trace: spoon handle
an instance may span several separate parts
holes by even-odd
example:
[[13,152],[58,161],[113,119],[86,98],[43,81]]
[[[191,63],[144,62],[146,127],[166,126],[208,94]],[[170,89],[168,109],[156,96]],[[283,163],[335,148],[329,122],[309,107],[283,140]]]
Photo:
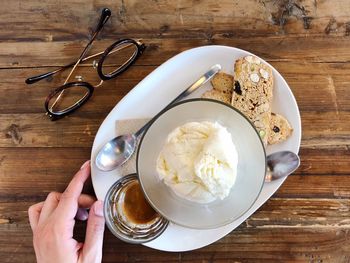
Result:
[[162,110],[149,121],[134,134],[136,138],[140,136],[156,118],[165,111],[174,103],[184,98],[196,90],[208,81],[216,74],[221,70],[221,65],[219,64],[215,64],[217,65],[212,66],[209,71],[208,71],[204,74],[196,81],[180,94],[173,100]]

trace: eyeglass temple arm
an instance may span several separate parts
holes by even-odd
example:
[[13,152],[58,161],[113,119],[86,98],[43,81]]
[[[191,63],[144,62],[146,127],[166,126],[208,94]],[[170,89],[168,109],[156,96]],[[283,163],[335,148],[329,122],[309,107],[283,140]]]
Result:
[[106,22],[107,22],[111,15],[111,11],[107,8],[104,8],[102,11],[98,24],[89,42],[84,49],[77,61],[77,62],[74,63],[74,67],[80,63],[85,55],[88,51],[90,48],[92,43],[95,39],[98,34],[101,30]]
[[74,62],[67,65],[61,67],[52,71],[42,74],[27,78],[25,81],[26,84],[32,84],[37,82],[41,80],[49,77],[61,71],[74,65],[76,63]]
[[[61,71],[70,67],[74,66],[76,62],[72,62],[72,63],[65,65],[59,68],[49,72],[38,75],[31,77],[27,78],[25,81],[26,84],[32,84],[37,82],[41,80],[49,77]],[[104,51],[97,53],[89,56],[82,59],[81,62],[85,62],[85,61],[98,56],[104,53]],[[110,52],[112,53],[116,52],[114,51]]]
[[111,15],[111,11],[107,8],[103,8],[98,24],[91,39],[81,54],[77,62],[73,62],[50,72],[31,77],[25,80],[26,84],[32,84],[36,82],[49,77],[65,69],[80,63],[103,53],[104,52],[100,52],[91,56],[84,58],[83,58],[88,51],[91,46],[92,43],[101,29],[102,29],[105,23],[107,22]]

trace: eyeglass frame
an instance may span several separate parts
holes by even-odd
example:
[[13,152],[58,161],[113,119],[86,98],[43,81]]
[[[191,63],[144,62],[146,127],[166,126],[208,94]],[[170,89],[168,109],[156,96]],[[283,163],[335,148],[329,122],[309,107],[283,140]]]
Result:
[[[118,40],[111,45],[103,52],[101,52],[85,57],[86,54],[91,47],[94,40],[105,24],[111,16],[111,11],[107,8],[103,8],[98,24],[90,40],[79,57],[77,61],[61,67],[53,71],[42,74],[26,79],[26,84],[32,84],[38,81],[49,77],[63,70],[73,66],[71,71],[65,80],[64,84],[50,92],[45,101],[44,108],[45,106],[46,113],[52,121],[59,119],[73,112],[85,104],[92,95],[94,91],[94,88],[100,86],[104,81],[112,79],[116,77],[125,71],[134,64],[137,59],[142,55],[146,47],[140,40],[129,39],[129,38]],[[87,82],[82,81],[68,82],[68,81],[75,69],[80,63],[100,55],[102,55],[96,66],[94,65],[101,80],[100,83],[94,86]],[[109,54],[119,51],[120,49],[112,50],[120,45],[123,48],[133,45],[136,47],[136,52],[123,64],[113,72],[106,74],[102,73],[102,67],[103,63]],[[87,89],[87,92],[84,96],[71,106],[64,110],[57,112],[53,112],[52,109],[56,103],[60,98],[65,90],[72,87],[83,87]],[[50,108],[49,105],[50,100],[58,94],[60,93],[54,103]],[[125,47],[124,44],[128,44]]]

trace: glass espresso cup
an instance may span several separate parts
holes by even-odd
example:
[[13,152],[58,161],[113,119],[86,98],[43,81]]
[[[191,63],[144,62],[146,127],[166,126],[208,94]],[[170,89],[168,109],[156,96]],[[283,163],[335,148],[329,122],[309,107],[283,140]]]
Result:
[[136,174],[129,174],[131,175],[124,176],[111,186],[107,193],[104,204],[104,212],[107,226],[112,233],[118,238],[126,242],[136,244],[148,242],[156,238],[163,233],[167,227],[169,222],[155,211],[149,204],[145,198]]

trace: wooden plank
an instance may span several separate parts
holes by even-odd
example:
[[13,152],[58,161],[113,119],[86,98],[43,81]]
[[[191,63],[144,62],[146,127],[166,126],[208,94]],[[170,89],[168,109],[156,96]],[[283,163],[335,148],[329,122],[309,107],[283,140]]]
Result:
[[[142,56],[137,62],[138,65],[158,65],[175,55],[181,52],[195,47],[214,44],[231,46],[244,49],[253,53],[269,61],[318,62],[341,62],[345,63],[350,61],[350,51],[348,48],[348,37],[338,36],[330,38],[321,36],[317,37],[300,36],[292,37],[281,36],[261,37],[251,37],[247,38],[223,35],[214,35],[207,38],[184,38],[178,39],[166,38],[162,39],[158,38],[144,38],[144,41],[148,47]],[[79,56],[87,42],[85,41],[66,41],[64,42],[20,42],[10,43],[4,42],[0,43],[0,67],[4,68],[13,67],[33,67],[54,66],[63,65],[73,61]],[[113,40],[103,40],[95,42],[91,52],[103,51],[119,38],[113,38]]]
[[[270,199],[250,217],[245,222],[246,227],[253,228],[300,228],[321,229],[325,228],[332,229],[346,229],[350,230],[350,221],[349,217],[350,209],[350,199],[308,198],[277,198],[275,197]],[[20,200],[12,202],[1,200],[0,217],[0,225],[19,224],[24,224],[28,223],[27,214],[28,207],[36,201]]]
[[[63,191],[73,175],[84,161],[90,158],[90,148],[73,147],[69,148],[17,148],[12,147],[8,148],[0,148],[0,202],[6,202],[26,200],[35,202],[42,200],[50,191]],[[291,198],[349,198],[350,192],[350,181],[347,179],[350,173],[349,150],[343,147],[329,149],[301,149],[301,167],[291,176],[290,176],[281,189],[277,192],[276,197]],[[21,167],[19,173],[19,163],[20,161]],[[88,187],[87,190],[92,189]]]
[[345,146],[349,145],[349,134],[348,129],[350,118],[350,114],[343,112],[344,113],[338,112],[301,112],[302,126],[303,132],[302,146],[309,147],[315,147],[341,145]]
[[[90,158],[91,149],[78,147],[66,148],[51,148],[0,148],[0,202],[4,202],[7,200],[19,201],[24,200],[35,202],[45,199],[48,193],[52,191],[64,191],[72,177],[84,162]],[[87,191],[93,193],[91,185],[87,184]]]
[[[300,168],[296,173],[289,176],[288,178],[274,195],[274,197],[279,198],[345,198],[350,198],[350,183],[348,182],[349,174],[343,175],[335,175],[337,174],[329,175],[324,174],[320,175],[311,174],[313,176],[298,175],[302,173]],[[310,168],[306,172],[312,172]]]
[[[320,112],[329,111],[336,113],[340,111],[350,111],[350,94],[348,91],[348,84],[350,81],[350,77],[348,73],[350,66],[346,63],[319,63],[277,62],[272,62],[284,77],[291,88],[296,98],[301,111],[316,111]],[[44,80],[31,85],[24,84],[24,80],[28,77],[50,71],[50,68],[41,68],[39,69],[26,69],[0,70],[0,78],[3,80],[0,84],[0,91],[6,96],[0,96],[0,108],[1,113],[39,113],[43,112],[43,105],[46,97],[52,89],[62,85],[68,73],[60,74],[48,82]],[[91,100],[88,104],[84,105],[84,112],[107,112],[125,95],[145,77],[157,67],[153,66],[135,66],[115,79],[110,81],[106,81],[102,86],[96,89]],[[89,67],[80,67],[74,75],[75,76],[83,76],[84,80],[94,84],[100,82],[95,70]],[[74,76],[71,81],[75,80]]]
[[[115,105],[109,105],[110,109],[103,110],[102,112],[91,112],[91,108],[97,105],[92,102],[70,116],[52,123],[43,113],[23,114],[0,114],[0,132],[2,135],[0,138],[0,147],[10,147],[14,146],[27,147],[45,147],[49,146],[54,147],[88,147],[92,145],[94,137],[100,125],[111,108]],[[342,146],[346,147],[349,143],[350,137],[350,112],[339,111],[338,113],[331,111],[329,112],[301,112],[303,133],[302,142],[302,147],[327,147]]]
[[208,247],[192,252],[182,254],[182,262],[191,262],[191,260],[205,260],[217,262],[227,262],[226,259],[232,259],[232,262],[274,262],[278,261],[283,262],[346,262],[349,258],[349,242],[348,238],[349,232],[345,230],[340,230],[336,231],[328,229],[315,231],[311,230],[301,230],[279,229],[274,231],[268,230],[254,229],[254,232],[247,231],[249,228],[240,227],[225,238]]
[[247,227],[264,228],[311,228],[316,229],[325,228],[346,229],[350,229],[350,221],[349,217],[350,211],[350,199],[335,199],[331,200],[325,198],[321,199],[313,198],[297,198],[293,199],[275,198],[271,198],[253,215],[245,221]]
[[[350,258],[349,230],[345,229],[333,229],[329,228],[321,229],[299,229],[277,228],[273,229],[259,228],[250,228],[242,225],[225,237],[211,245],[201,249],[189,252],[177,253],[171,253],[153,250],[144,246],[128,244],[116,239],[107,229],[105,233],[103,253],[103,262],[206,262],[273,262],[277,261],[286,262],[329,262],[346,263]],[[8,262],[35,262],[31,241],[32,238],[28,224],[12,224],[6,227],[0,226],[1,232],[4,235],[0,237],[0,252],[3,258]],[[77,236],[84,236],[84,224],[78,224]]]
[[106,26],[104,34],[110,37],[133,36],[163,36],[180,38],[184,37],[206,37],[219,32],[234,36],[263,36],[280,34],[317,35],[348,35],[350,30],[349,25],[349,16],[350,8],[346,0],[336,1],[328,1],[300,0],[274,2],[270,1],[258,1],[250,0],[242,2],[238,0],[231,1],[223,0],[219,2],[211,0],[190,2],[186,1],[173,2],[169,1],[96,1],[82,5],[80,1],[72,1],[48,2],[44,4],[39,0],[27,2],[18,1],[8,1],[3,5],[0,17],[0,40],[5,41],[53,41],[57,40],[86,39],[86,37],[96,25],[100,10],[108,5],[112,11],[112,19]]
[[63,120],[59,120],[54,122],[50,121],[49,118],[43,114],[12,114],[0,115],[0,129],[3,135],[0,139],[1,146],[46,147],[53,147],[57,146],[68,147],[66,146],[74,147],[83,146],[87,147],[91,146],[95,135],[99,127],[105,116],[100,114],[91,114],[83,113],[82,116],[77,115],[68,117]]

